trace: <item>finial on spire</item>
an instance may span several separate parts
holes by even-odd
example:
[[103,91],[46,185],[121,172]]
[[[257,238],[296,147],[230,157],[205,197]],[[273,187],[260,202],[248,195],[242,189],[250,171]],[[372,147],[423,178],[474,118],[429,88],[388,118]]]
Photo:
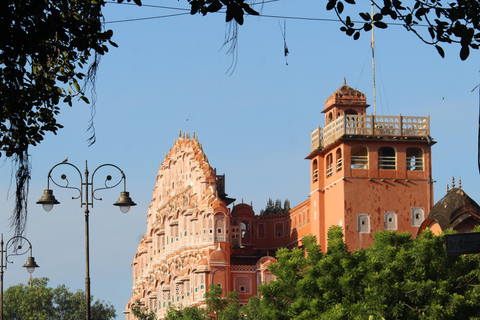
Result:
[[181,138],[182,132],[180,128],[179,133],[179,138]]
[[446,187],[446,193],[450,192],[449,191],[449,186],[447,182]]
[[462,188],[461,177],[459,177],[458,183],[459,185],[460,190]]
[[451,184],[453,190],[454,187],[455,189],[455,179],[456,178],[452,177],[452,186]]
[[188,131],[186,134],[186,137],[189,141],[190,139],[190,134]]
[[193,139],[195,139],[195,131],[193,131]]
[[344,77],[344,85],[346,85],[346,77]]
[[183,139],[185,139],[185,131],[183,134]]

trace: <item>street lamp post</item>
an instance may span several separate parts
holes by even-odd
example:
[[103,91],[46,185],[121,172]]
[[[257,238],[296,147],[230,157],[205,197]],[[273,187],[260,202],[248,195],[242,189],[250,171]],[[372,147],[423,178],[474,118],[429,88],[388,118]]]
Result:
[[[80,170],[66,160],[57,164],[50,169],[47,178],[47,188],[37,204],[42,204],[44,209],[48,211],[52,210],[53,206],[60,203],[55,198],[49,184],[51,180],[58,187],[77,190],[80,194],[76,197],[72,197],[72,199],[80,199],[81,207],[85,206],[85,233],[86,255],[86,277],[85,282],[86,298],[86,319],[91,320],[90,308],[91,310],[90,293],[89,256],[89,207],[93,207],[93,200],[103,200],[100,198],[95,198],[95,191],[114,188],[124,181],[124,191],[121,192],[118,201],[113,204],[118,206],[123,213],[127,213],[131,207],[136,205],[132,200],[126,190],[126,177],[122,170],[118,167],[112,164],[103,164],[97,167],[93,172],[89,182],[89,172],[86,160],[85,163],[84,181]],[[70,186],[66,174],[63,174],[59,177],[65,182],[57,183],[52,176],[52,171],[60,165],[65,165],[73,167],[78,173],[80,177],[80,188]],[[118,170],[121,176],[117,183],[111,183],[112,175],[106,175],[103,187],[94,189],[94,177],[98,170],[105,167],[112,167]]]
[[[3,285],[4,269],[8,269],[7,268],[8,263],[14,263],[8,260],[8,256],[22,255],[30,251],[30,255],[27,260],[27,261],[23,267],[26,267],[29,273],[34,273],[35,268],[39,267],[36,263],[34,258],[32,255],[32,246],[29,240],[22,236],[17,235],[10,238],[4,247],[3,234],[2,232],[0,243],[0,260],[1,258],[0,267],[0,320],[3,320]],[[23,249],[21,243],[23,240],[27,241],[29,245],[29,248],[23,252],[18,251]],[[8,254],[7,250],[10,245],[14,245],[13,253]]]

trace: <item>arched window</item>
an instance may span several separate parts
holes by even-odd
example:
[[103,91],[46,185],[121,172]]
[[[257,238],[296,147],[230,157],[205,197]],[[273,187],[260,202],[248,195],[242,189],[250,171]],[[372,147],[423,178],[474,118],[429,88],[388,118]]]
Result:
[[364,146],[353,146],[351,149],[351,169],[368,169],[368,149]]
[[343,166],[342,153],[341,147],[336,150],[336,169],[337,171],[341,171]]
[[326,176],[328,177],[333,175],[333,156],[331,153],[327,155],[326,160]]
[[424,170],[423,152],[421,148],[411,147],[412,148],[407,148],[406,153],[407,170]]
[[318,164],[316,159],[315,159],[312,164],[312,179],[314,182],[318,180]]
[[328,115],[327,122],[327,124],[331,123],[333,119],[333,115],[331,111]]
[[249,231],[249,227],[248,222],[244,221],[242,221],[241,224],[241,235],[242,239],[244,238],[248,238]]
[[224,223],[224,219],[222,218],[217,218],[215,221],[215,240],[218,241],[225,241],[225,236],[224,232],[225,228]]
[[378,159],[379,169],[394,170],[396,169],[396,153],[394,148],[390,147],[380,147],[378,153]]
[[207,217],[208,227],[209,233],[212,234],[213,232],[213,227],[212,229],[213,221],[212,223],[213,218],[212,215],[209,214]]
[[358,113],[357,111],[352,109],[349,109],[344,112],[346,114],[353,115],[357,115]]

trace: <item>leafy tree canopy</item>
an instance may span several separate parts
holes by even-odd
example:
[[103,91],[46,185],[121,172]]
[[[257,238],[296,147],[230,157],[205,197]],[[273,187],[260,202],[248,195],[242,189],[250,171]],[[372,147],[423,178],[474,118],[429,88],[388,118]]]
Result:
[[[4,294],[4,319],[9,320],[25,320],[29,319],[42,320],[80,320],[85,319],[86,310],[85,303],[85,293],[80,290],[72,292],[64,285],[60,285],[56,288],[47,287],[49,279],[45,278],[33,278],[28,285],[21,284],[9,287]],[[96,300],[91,307],[91,315],[92,319],[113,320],[117,316],[114,307],[107,302]]]
[[[444,58],[444,52],[441,45],[454,43],[460,45],[460,57],[463,61],[468,58],[471,49],[478,49],[480,42],[480,2],[475,0],[454,0],[450,1],[434,0],[411,0],[407,1],[393,0],[372,0],[376,13],[372,15],[371,12],[359,12],[353,17],[345,14],[345,7],[350,6],[357,6],[356,0],[326,0],[326,11],[334,11],[337,17],[343,24],[341,30],[356,40],[360,38],[361,32],[369,32],[373,26],[384,29],[388,27],[389,22],[400,24],[420,38],[424,43],[435,46],[439,54]],[[199,12],[205,15],[210,12],[218,12],[225,4],[227,8],[226,15],[226,22],[235,19],[240,26],[244,22],[243,14],[259,14],[246,4],[244,0],[188,0],[192,7],[191,14]]]
[[282,208],[282,203],[280,199],[277,199],[274,204],[273,200],[270,197],[267,203],[266,208],[260,210],[260,215],[264,215],[281,214],[288,212],[291,208],[290,207],[290,203],[288,199],[285,200]]
[[74,99],[90,102],[85,94],[85,83],[93,83],[100,56],[108,51],[107,44],[115,45],[111,40],[113,34],[111,30],[104,31],[102,24],[103,17],[101,9],[105,2],[94,0],[1,0],[0,5],[0,94],[0,156],[13,157],[17,167],[16,178],[16,206],[12,221],[16,234],[22,234],[25,226],[26,216],[26,204],[30,174],[30,167],[28,159],[28,147],[37,145],[48,132],[56,133],[62,126],[56,119],[60,111],[58,106],[61,101],[71,106]]
[[415,239],[409,233],[397,233],[390,231],[379,232],[374,235],[375,241],[371,248],[349,252],[344,242],[340,227],[333,227],[329,230],[328,239],[329,247],[326,254],[320,253],[320,248],[313,237],[304,238],[306,256],[301,249],[288,250],[282,248],[277,254],[278,262],[269,268],[278,279],[260,287],[262,314],[264,319],[466,319],[480,316],[477,306],[480,301],[480,255],[446,256],[443,235],[435,236],[428,230]]

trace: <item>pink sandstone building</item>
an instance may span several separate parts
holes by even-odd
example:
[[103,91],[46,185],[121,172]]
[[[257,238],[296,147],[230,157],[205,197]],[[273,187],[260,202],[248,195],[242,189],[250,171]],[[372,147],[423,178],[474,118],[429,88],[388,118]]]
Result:
[[251,206],[245,203],[230,206],[234,200],[225,194],[225,176],[217,174],[209,163],[195,134],[181,134],[160,166],[147,216],[147,228],[133,260],[133,292],[124,312],[127,320],[134,320],[130,307],[138,301],[161,318],[170,306],[205,305],[204,295],[210,284],[219,284],[225,291],[238,291],[242,303],[255,294],[259,285],[274,279],[267,267],[275,261],[274,255],[276,250],[283,247],[301,247],[303,236],[314,234],[322,248],[327,248],[327,231],[331,225],[343,226],[346,243],[350,250],[371,246],[374,232],[382,230],[407,231],[416,235],[426,215],[433,208],[433,186],[431,160],[431,146],[435,143],[430,137],[430,117],[367,115],[368,105],[364,94],[344,84],[324,103],[325,125],[311,132],[311,149],[307,157],[311,173],[309,183],[311,188],[310,197],[284,214],[272,215],[256,215]]

